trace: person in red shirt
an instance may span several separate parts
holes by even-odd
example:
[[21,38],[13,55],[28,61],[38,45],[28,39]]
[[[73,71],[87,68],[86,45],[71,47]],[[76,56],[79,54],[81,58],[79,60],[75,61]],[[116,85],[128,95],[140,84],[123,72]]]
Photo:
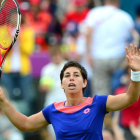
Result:
[[86,16],[89,10],[86,6],[86,2],[87,4],[86,0],[73,0],[73,4],[75,5],[75,11],[70,12],[66,14],[66,16],[67,22],[72,21],[70,20],[77,22],[78,23],[85,19]]
[[[120,119],[120,123],[124,130],[124,133],[126,140],[134,140],[135,138],[130,130],[130,126],[132,122],[136,127],[139,125],[140,109],[140,95],[138,101],[131,105],[121,111]],[[130,76],[130,69],[128,69],[126,74],[121,77],[121,82],[122,82],[124,86],[122,86],[118,87],[115,91],[115,95],[116,95],[126,92],[129,84],[131,80],[129,76]]]
[[62,27],[64,27],[65,28],[68,23],[72,21],[78,23],[78,24],[85,19],[86,16],[89,11],[89,8],[87,6],[87,1],[85,0],[73,0],[72,3],[72,4],[75,8],[74,9],[76,10],[71,10],[67,12],[66,11],[64,23],[62,23]]
[[42,8],[42,2],[44,6],[48,4],[49,6],[49,1],[45,1],[46,3],[45,2],[44,4],[44,0],[43,1],[37,0],[31,0],[29,1],[30,3],[30,9],[28,13],[27,11],[26,18],[27,18],[29,23],[28,24],[34,28],[36,35],[36,43],[38,47],[37,46],[37,50],[46,51],[48,47],[47,43],[44,37],[44,36],[47,31],[50,24],[52,20],[52,16],[46,9],[45,11],[43,6]]

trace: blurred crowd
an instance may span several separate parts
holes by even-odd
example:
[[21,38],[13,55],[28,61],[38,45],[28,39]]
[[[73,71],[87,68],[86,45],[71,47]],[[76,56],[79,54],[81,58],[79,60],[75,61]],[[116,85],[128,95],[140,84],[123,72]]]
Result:
[[[6,59],[3,69],[1,84],[9,101],[13,104],[14,107],[22,113],[28,116],[38,112],[46,106],[56,101],[57,102],[65,100],[64,92],[60,86],[60,71],[65,63],[70,60],[77,61],[85,67],[88,73],[88,84],[84,96],[87,97],[94,97],[95,94],[102,94],[115,95],[123,93],[127,91],[127,88],[130,82],[130,71],[126,64],[125,55],[125,47],[132,43],[140,48],[140,3],[134,6],[136,17],[135,19],[128,13],[120,9],[119,0],[18,0],[21,11],[22,18],[20,31],[18,39]],[[140,140],[140,98],[138,102],[119,112],[111,112],[106,115],[104,123],[103,134],[104,140]],[[17,130],[8,120],[0,109],[0,140],[54,140],[55,136],[51,126],[37,132],[23,133]]]

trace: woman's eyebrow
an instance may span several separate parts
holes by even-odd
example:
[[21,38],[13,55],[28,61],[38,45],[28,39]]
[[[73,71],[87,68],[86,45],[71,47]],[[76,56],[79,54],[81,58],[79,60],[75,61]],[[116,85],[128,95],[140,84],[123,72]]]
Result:
[[63,73],[66,74],[71,74],[69,72],[65,72],[67,73]]
[[74,72],[74,74],[79,74],[79,72]]
[[[65,74],[70,74],[70,72],[66,72]],[[74,72],[72,73],[80,73],[76,71]]]

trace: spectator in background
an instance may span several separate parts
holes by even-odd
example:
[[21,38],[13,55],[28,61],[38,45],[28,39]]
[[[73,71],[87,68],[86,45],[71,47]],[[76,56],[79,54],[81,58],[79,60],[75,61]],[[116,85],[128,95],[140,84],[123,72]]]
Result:
[[55,16],[54,16],[48,28],[48,30],[45,35],[46,42],[48,42],[48,44],[53,45],[58,44],[56,43],[61,43],[61,42],[63,35],[60,23],[57,17]]
[[56,13],[55,13],[62,25],[63,22],[64,24],[65,18],[65,13],[67,10],[68,12],[70,8],[70,10],[72,9],[70,7],[74,8],[73,7],[73,5],[71,6],[71,2],[70,4],[71,0],[57,0],[57,8]]
[[67,24],[65,32],[63,36],[62,43],[63,45],[62,46],[65,53],[65,58],[68,60],[75,60],[76,56],[76,43],[78,35],[78,24],[76,22],[72,21]]
[[27,11],[26,17],[28,20],[29,25],[33,27],[35,31],[36,45],[36,51],[44,51],[48,50],[48,45],[46,41],[44,36],[47,31],[50,24],[52,20],[52,16],[49,12],[48,10],[49,10],[50,1],[48,0],[44,1],[46,0],[41,1],[39,0],[32,0],[28,1],[30,2],[30,8],[28,13]]
[[113,129],[105,128],[103,130],[103,139],[106,140],[116,140],[114,137],[114,132],[111,130]]
[[105,2],[104,6],[94,8],[89,12],[85,21],[86,21],[87,29],[87,54],[88,60],[90,64],[92,67],[94,75],[93,78],[93,94],[94,94],[98,93],[99,95],[104,94],[106,95],[111,94],[110,83],[112,75],[112,74],[120,65],[124,60],[125,54],[125,48],[128,42],[126,41],[130,38],[130,34],[132,34],[135,42],[138,41],[139,36],[138,35],[134,29],[134,23],[132,19],[129,14],[119,9],[119,0],[105,0]]
[[[138,35],[134,28],[134,22],[131,16],[127,13],[119,9],[119,0],[105,0],[105,2],[103,6],[98,7],[91,9],[86,18],[85,21],[87,28],[87,34],[86,38],[87,44],[86,54],[90,65],[91,65],[94,76],[92,78],[92,96],[94,96],[94,94],[102,95],[102,94],[106,95],[110,95],[114,93],[111,92],[111,81],[114,71],[118,69],[124,60],[125,58],[125,48],[130,42],[128,41],[132,33],[132,35],[135,43],[134,44],[138,43],[139,36]],[[111,118],[111,114],[110,113],[106,115],[104,123],[107,127],[110,127]]]
[[135,27],[139,34],[140,34],[140,3],[136,8],[136,16],[137,14],[136,20]]
[[[51,62],[42,68],[41,72],[40,83],[40,89],[41,91],[46,93],[46,98],[44,106],[47,106],[55,101],[59,101],[58,102],[65,99],[63,95],[58,94],[58,92],[62,92],[61,94],[63,93],[63,89],[60,88],[60,79],[59,77],[60,71],[62,67],[66,62],[66,60],[64,60],[63,55],[59,46],[57,45],[53,46],[50,47]],[[50,79],[50,83],[48,83],[49,81]]]
[[[137,102],[126,108],[121,111],[120,122],[121,126],[123,127],[125,138],[127,140],[134,140],[136,138],[135,135],[134,136],[132,132],[131,134],[130,126],[132,122],[136,128],[139,124],[140,112],[140,96],[139,99]],[[114,94],[116,95],[126,92],[129,84],[130,82],[131,81],[129,75],[130,77],[130,69],[127,68],[127,71],[125,75],[124,75],[120,78],[123,86],[121,86],[116,89]]]
[[52,16],[56,16],[55,15],[57,8],[57,1],[55,0],[41,0],[40,3],[40,10],[51,14]]
[[119,111],[115,111],[112,118],[111,123],[111,128],[105,127],[103,129],[103,139],[106,140],[125,140],[123,133],[120,126],[119,125],[119,114],[120,112]]
[[136,127],[134,123],[131,123],[130,126],[131,133],[136,137],[136,140],[140,140],[140,117],[139,119],[139,123],[137,127]]
[[56,16],[56,14],[58,7],[57,9],[57,4],[58,0],[49,0],[50,2],[50,4],[49,11],[51,15]]
[[[117,112],[114,112],[112,120],[112,129],[115,139],[116,140],[130,140],[124,137],[124,133],[119,123],[120,113],[120,111],[115,111]],[[133,135],[134,136],[136,137],[132,140],[140,140],[140,132],[139,134],[140,130],[140,117],[139,119],[138,126],[136,126],[132,121],[130,125],[130,130]],[[104,129],[103,132],[104,134]],[[111,139],[106,139],[109,140]],[[106,140],[105,138],[104,140]]]
[[[14,127],[6,116],[1,109],[0,107],[0,140],[23,140],[23,136],[21,132],[16,128]],[[18,108],[18,104],[15,104],[17,103],[9,99],[8,93],[7,92],[5,88],[3,88],[4,94],[9,102],[13,105],[13,107],[17,109],[19,111],[21,110]]]
[[19,3],[20,8],[21,12],[21,13],[25,13],[29,11],[30,5],[29,1],[25,0],[23,0],[23,1]]
[[[3,69],[2,80],[1,78],[1,83],[7,90],[9,94],[10,99],[13,100],[20,99],[24,101],[27,106],[25,114],[29,114],[34,110],[30,108],[31,106],[31,102],[33,99],[34,94],[33,91],[32,78],[31,76],[32,68],[30,60],[30,56],[31,56],[34,50],[35,42],[35,36],[34,31],[32,27],[27,26],[27,21],[25,17],[25,16],[22,17],[20,33],[17,40],[14,45],[14,46],[11,50],[7,56]],[[12,19],[14,15],[12,12],[11,18],[8,19]],[[4,53],[4,50],[1,50],[2,54]]]
[[119,121],[120,115],[120,111],[115,111],[112,118],[111,124],[113,133],[114,133],[114,136],[115,140],[126,140],[124,136],[124,134],[122,128],[120,126]]
[[75,61],[77,61],[86,68],[86,69],[88,73],[88,80],[87,87],[84,94],[85,97],[90,97],[92,95],[91,92],[91,77],[93,77],[93,76],[92,72],[91,67],[87,61],[86,52],[85,54],[86,50],[86,29],[87,29],[84,21],[80,23],[78,27],[78,36],[76,40],[76,56]]
[[87,0],[87,7],[90,9],[94,8],[95,6],[94,0]]
[[[40,84],[39,89],[46,94],[44,106],[45,107],[49,105],[54,102],[59,102],[65,100],[66,100],[66,98],[63,90],[60,86],[60,72],[66,62],[63,57],[63,55],[59,46],[57,45],[50,47],[51,62],[43,67],[41,71]],[[55,137],[55,135],[52,126],[48,126],[48,129],[50,134],[53,140]]]
[[73,4],[75,5],[75,10],[68,13],[66,13],[66,22],[73,21],[77,22],[78,23],[85,19],[86,16],[89,10],[86,5],[87,3],[87,1],[85,0],[73,0]]
[[89,11],[89,8],[87,8],[87,1],[85,0],[72,0],[72,4],[74,5],[75,9],[70,11],[66,12],[65,17],[66,18],[64,24],[63,22],[64,25],[62,26],[66,27],[68,23],[72,21],[78,24],[85,19],[86,16]]

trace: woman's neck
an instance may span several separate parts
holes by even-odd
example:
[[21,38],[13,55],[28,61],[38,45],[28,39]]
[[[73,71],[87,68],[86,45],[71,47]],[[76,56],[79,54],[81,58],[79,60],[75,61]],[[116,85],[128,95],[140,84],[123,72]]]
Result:
[[81,104],[88,98],[84,97],[82,96],[84,95],[75,97],[70,96],[72,97],[67,97],[67,101],[65,102],[65,106],[73,106]]

